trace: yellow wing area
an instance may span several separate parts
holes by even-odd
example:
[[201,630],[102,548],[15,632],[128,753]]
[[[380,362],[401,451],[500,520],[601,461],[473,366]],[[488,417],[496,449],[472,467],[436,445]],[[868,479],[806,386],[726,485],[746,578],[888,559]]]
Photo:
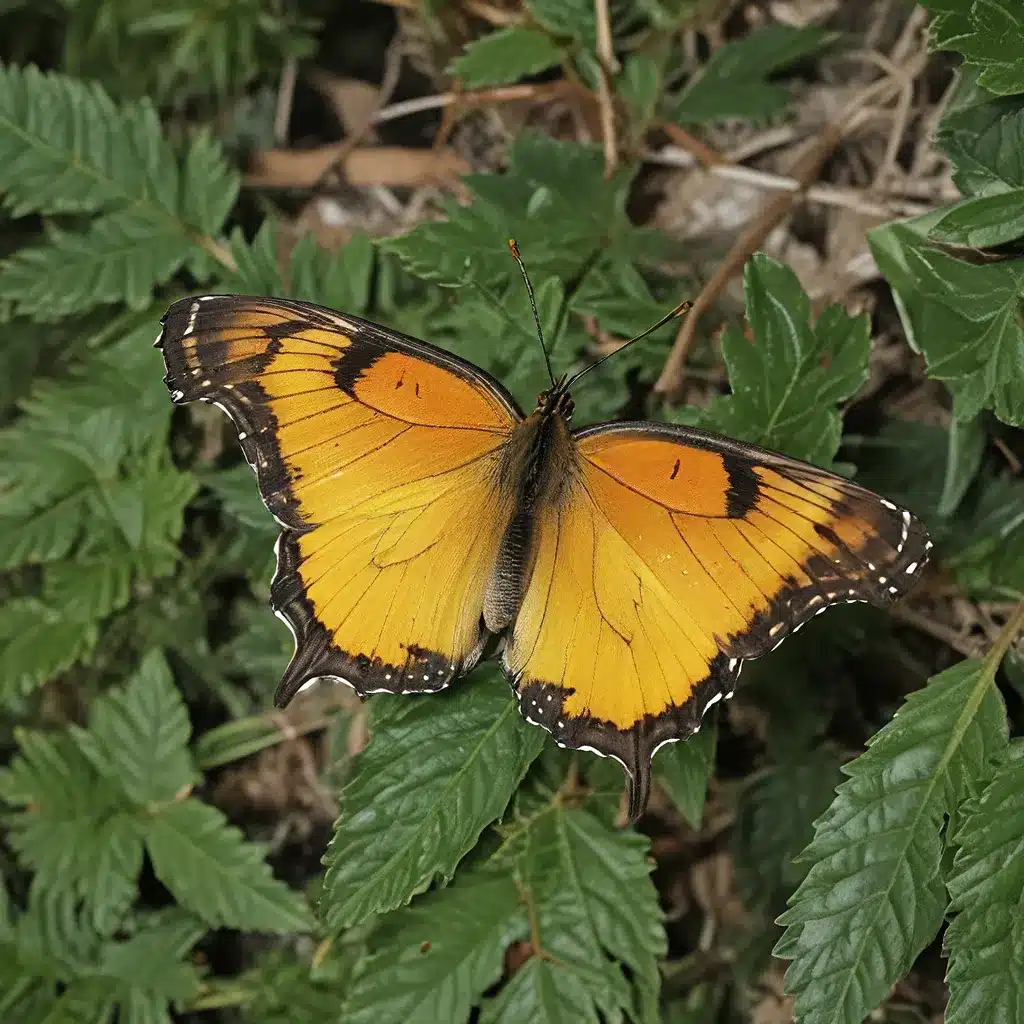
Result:
[[839,601],[867,600],[884,605],[906,591],[923,567],[930,544],[921,525],[908,513],[869,491],[815,467],[702,431],[649,424],[620,424],[577,433],[577,466],[568,497],[560,507],[539,511],[533,571],[505,653],[506,670],[517,686],[525,716],[549,729],[561,744],[617,757],[631,775],[631,807],[635,815],[645,804],[652,756],[660,744],[692,735],[708,707],[733,691],[742,661],[767,652],[815,613]]
[[275,697],[282,706],[310,679],[327,676],[343,679],[360,692],[414,692],[439,690],[478,659],[484,638],[480,624],[486,586],[513,510],[496,485],[500,452],[520,416],[508,395],[481,372],[438,349],[361,320],[304,303],[233,296],[207,296],[179,301],[168,311],[161,340],[174,401],[214,401],[232,417],[265,502],[283,526],[271,602],[295,633],[296,652]]

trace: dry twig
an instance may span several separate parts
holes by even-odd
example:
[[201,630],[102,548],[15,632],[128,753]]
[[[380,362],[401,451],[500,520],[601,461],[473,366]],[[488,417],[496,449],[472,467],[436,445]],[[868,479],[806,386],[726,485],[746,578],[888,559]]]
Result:
[[698,295],[688,316],[683,320],[661,375],[655,386],[655,391],[671,400],[679,399],[686,359],[695,336],[700,316],[712,306],[733,276],[770,233],[790,212],[797,196],[803,193],[817,177],[826,160],[847,134],[855,130],[865,118],[869,104],[887,100],[901,85],[897,80],[887,77],[875,82],[860,92],[844,109],[836,119],[825,127],[814,144],[795,165],[790,175],[800,185],[800,192],[783,192],[767,201],[761,211],[736,240],[724,259]]

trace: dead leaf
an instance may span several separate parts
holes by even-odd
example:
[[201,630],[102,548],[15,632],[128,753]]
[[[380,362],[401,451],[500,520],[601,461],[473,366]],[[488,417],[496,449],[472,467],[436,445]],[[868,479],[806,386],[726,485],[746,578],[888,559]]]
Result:
[[317,70],[310,74],[309,81],[328,102],[344,129],[347,137],[363,131],[377,109],[380,93],[379,87],[357,79],[345,77]]
[[343,178],[353,186],[419,187],[428,186],[454,186],[460,176],[469,172],[470,166],[461,156],[451,150],[415,149],[400,147],[370,147],[358,148],[346,154],[344,142],[306,150],[274,149],[255,154],[245,183],[252,187],[307,188],[316,184],[339,163]]

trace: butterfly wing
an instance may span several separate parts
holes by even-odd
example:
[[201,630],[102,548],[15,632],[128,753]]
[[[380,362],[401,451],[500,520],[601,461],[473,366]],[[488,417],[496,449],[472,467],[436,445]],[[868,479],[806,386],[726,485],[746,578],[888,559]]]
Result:
[[513,510],[496,485],[498,455],[521,415],[505,389],[480,370],[442,350],[352,316],[302,302],[235,296],[205,296],[177,301],[166,314],[160,339],[167,370],[166,382],[175,402],[204,401],[219,405],[234,421],[245,456],[255,471],[263,500],[282,526],[271,604],[295,634],[296,651],[274,698],[281,707],[308,681],[320,677],[342,678],[359,692],[418,692],[439,690],[477,661],[485,638],[480,622],[486,585]]
[[922,525],[907,511],[853,483],[811,465],[700,430],[646,423],[606,424],[577,433],[577,468],[567,501],[538,515],[534,565],[520,612],[506,645],[505,665],[528,719],[547,728],[563,746],[588,749],[620,760],[630,775],[630,810],[635,818],[646,803],[652,756],[662,744],[693,735],[710,705],[733,692],[743,660],[764,655],[812,616],[832,604],[854,600],[886,605],[906,592],[921,571],[931,545]]

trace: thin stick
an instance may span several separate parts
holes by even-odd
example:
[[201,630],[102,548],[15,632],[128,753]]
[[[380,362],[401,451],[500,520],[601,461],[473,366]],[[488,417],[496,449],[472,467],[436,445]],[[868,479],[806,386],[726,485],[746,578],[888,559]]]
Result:
[[598,75],[598,95],[605,166],[604,171],[605,179],[611,179],[618,165],[618,154],[615,130],[615,114],[611,86],[611,78],[617,69],[617,63],[614,52],[611,30],[608,0],[594,0],[597,39]]
[[[783,192],[768,199],[760,213],[740,234],[719,266],[698,295],[689,316],[683,320],[661,375],[655,386],[656,392],[670,399],[677,399],[681,392],[686,358],[695,336],[700,316],[712,306],[729,281],[776,226],[789,214],[798,193]],[[899,84],[888,78],[877,81],[860,93],[841,113],[835,121],[825,126],[818,140],[795,165],[791,174],[804,190],[817,177],[827,159],[846,134],[860,125],[864,119],[866,106],[887,96],[898,88]]]

